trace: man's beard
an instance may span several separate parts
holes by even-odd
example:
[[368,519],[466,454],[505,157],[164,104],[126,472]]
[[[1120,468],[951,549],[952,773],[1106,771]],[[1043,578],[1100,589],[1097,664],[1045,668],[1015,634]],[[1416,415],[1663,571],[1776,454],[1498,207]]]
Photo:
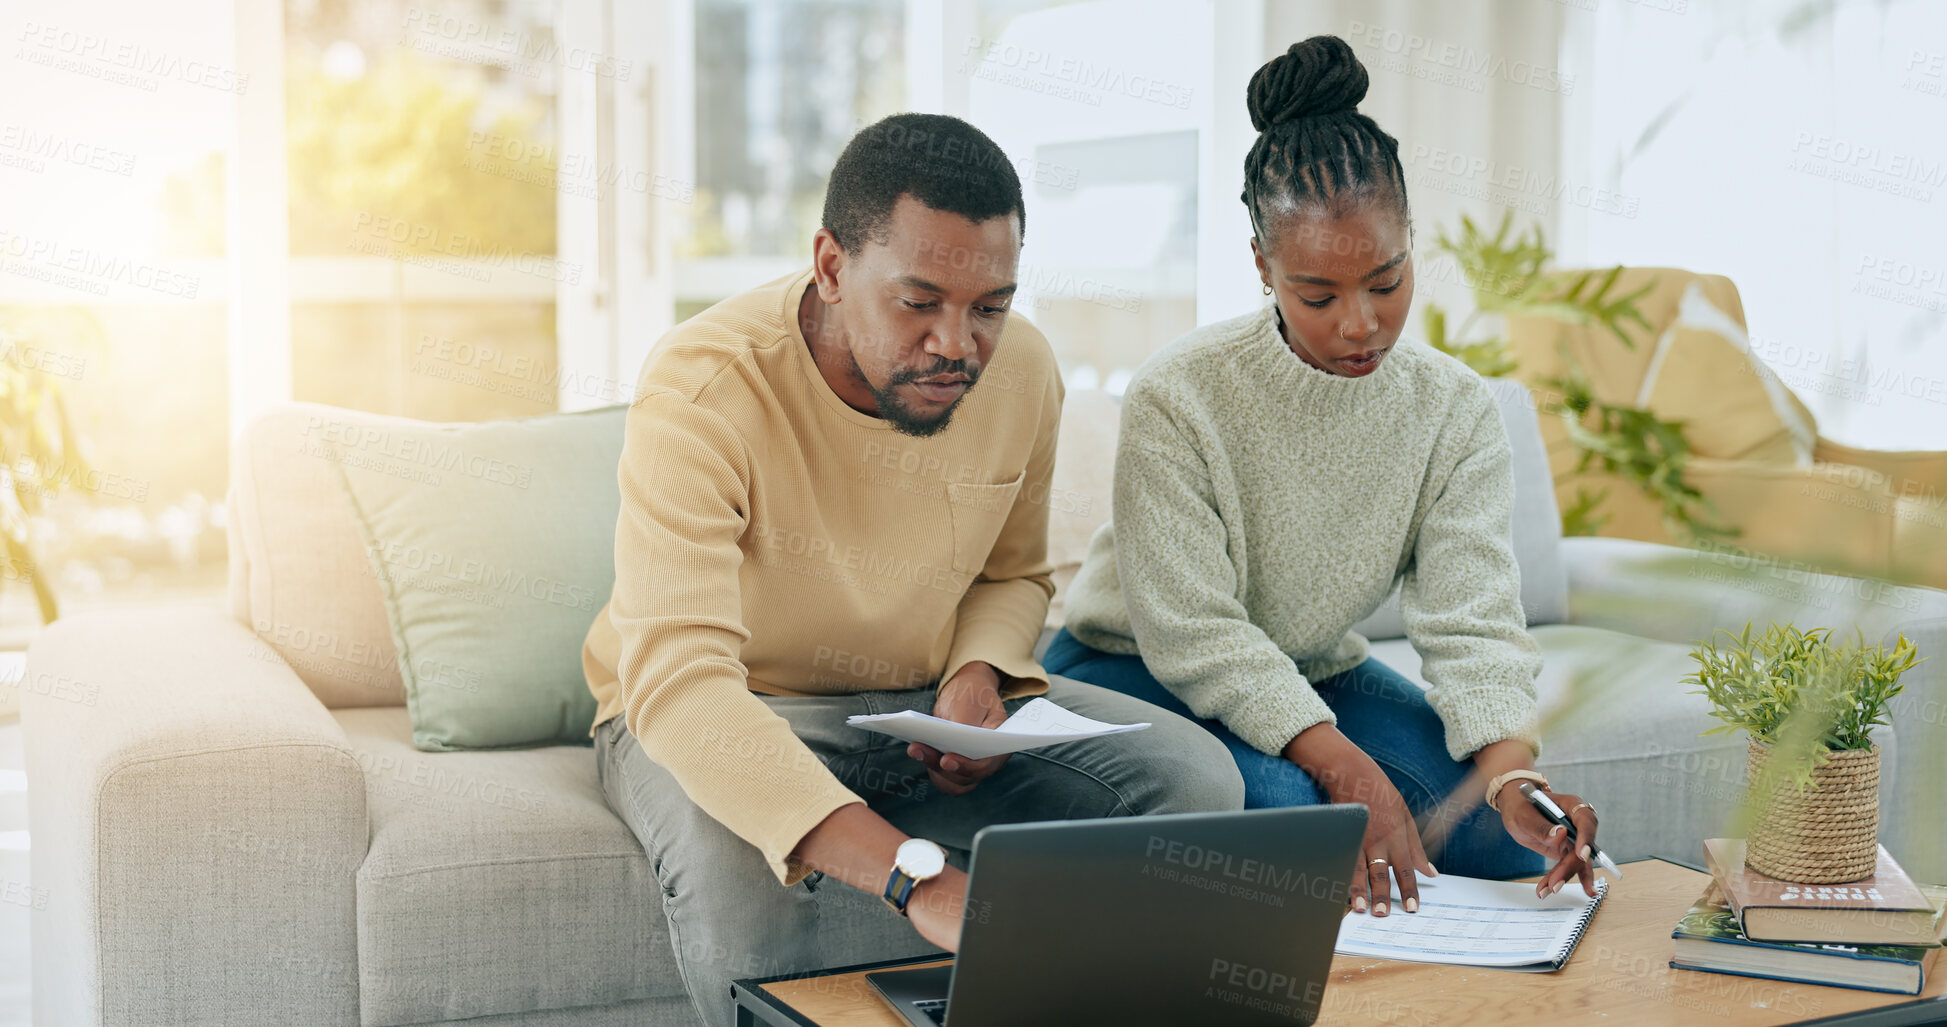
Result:
[[[854,372],[873,394],[878,406],[878,415],[900,434],[923,438],[938,434],[948,426],[953,414],[978,382],[980,375],[968,369],[966,361],[943,361],[931,368],[923,370],[903,369],[894,373],[883,387],[868,380],[854,361]],[[910,408],[898,390],[900,386],[945,374],[966,374],[970,377],[960,397],[938,414],[928,417]]]

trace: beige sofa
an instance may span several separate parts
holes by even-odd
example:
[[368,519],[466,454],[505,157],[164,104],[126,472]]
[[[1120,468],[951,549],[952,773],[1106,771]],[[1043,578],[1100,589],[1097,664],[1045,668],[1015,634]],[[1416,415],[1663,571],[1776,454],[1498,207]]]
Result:
[[[265,416],[240,433],[232,463],[229,606],[134,610],[63,619],[35,640],[27,671],[48,686],[23,689],[33,886],[50,899],[32,912],[35,1022],[50,1025],[595,1025],[683,1024],[692,1016],[672,959],[651,862],[604,801],[591,749],[579,745],[496,752],[416,752],[380,595],[330,464],[310,446],[307,427],[322,417],[383,427],[393,419],[300,405]],[[1742,741],[1698,735],[1711,722],[1678,680],[1688,670],[1685,641],[1717,625],[1773,615],[1860,628],[1873,638],[1902,627],[1936,658],[1915,671],[1899,724],[1885,735],[1887,804],[1911,815],[1947,751],[1947,594],[1768,568],[1633,541],[1557,539],[1547,464],[1525,389],[1501,382],[1496,393],[1515,440],[1524,596],[1549,662],[1540,686],[1552,709],[1576,693],[1599,696],[1549,727],[1544,770],[1603,808],[1606,846],[1621,859],[1659,853],[1694,859],[1739,793]],[[1116,405],[1100,393],[1075,393],[1064,421],[1052,548],[1066,577],[1091,531],[1109,516]],[[827,940],[833,964],[923,949],[924,943],[861,894],[857,931]],[[1908,815],[1886,839],[1918,874],[1947,880],[1947,847]],[[1366,624],[1378,655],[1411,675],[1419,663],[1399,634],[1397,612],[1382,608]]]

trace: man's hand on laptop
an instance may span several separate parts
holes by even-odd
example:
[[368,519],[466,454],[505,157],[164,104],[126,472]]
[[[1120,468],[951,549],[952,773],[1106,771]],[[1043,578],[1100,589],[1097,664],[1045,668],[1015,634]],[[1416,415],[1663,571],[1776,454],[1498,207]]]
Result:
[[[992,666],[983,662],[971,662],[940,685],[932,715],[946,720],[994,729],[1006,720],[1007,713],[999,696],[1000,675]],[[965,795],[982,780],[999,770],[1009,757],[1007,753],[977,761],[956,753],[945,753],[916,741],[908,746],[907,754],[925,764],[933,787],[950,796]]]
[[922,936],[945,951],[957,953],[965,916],[965,901],[969,877],[964,871],[949,865],[941,874],[920,883],[915,889],[906,907],[909,920]]
[[[862,802],[853,802],[836,809],[803,837],[787,858],[788,863],[818,871],[871,895],[883,895],[900,845],[909,837]],[[957,952],[968,881],[966,873],[949,863],[940,873],[915,885],[906,903],[906,913],[914,928],[927,940],[948,951]]]

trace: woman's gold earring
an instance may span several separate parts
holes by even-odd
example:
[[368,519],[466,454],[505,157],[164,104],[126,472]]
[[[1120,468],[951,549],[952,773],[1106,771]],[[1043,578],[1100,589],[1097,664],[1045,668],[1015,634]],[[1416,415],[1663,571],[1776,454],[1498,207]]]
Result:
[[1272,294],[1272,290],[1268,283],[1262,283],[1262,290],[1264,295],[1268,296]]

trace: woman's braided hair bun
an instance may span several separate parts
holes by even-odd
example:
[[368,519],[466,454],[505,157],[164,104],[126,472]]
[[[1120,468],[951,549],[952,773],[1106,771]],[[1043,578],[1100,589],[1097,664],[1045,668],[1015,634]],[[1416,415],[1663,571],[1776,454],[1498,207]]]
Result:
[[1254,128],[1261,133],[1272,126],[1304,118],[1352,112],[1366,95],[1369,83],[1368,74],[1350,46],[1338,36],[1320,35],[1290,45],[1286,53],[1265,64],[1253,75],[1248,87],[1248,108]]
[[1258,69],[1249,82],[1246,105],[1259,135],[1246,157],[1243,198],[1259,238],[1264,239],[1293,210],[1315,205],[1338,211],[1349,203],[1378,200],[1391,206],[1406,225],[1411,223],[1397,141],[1356,109],[1367,93],[1369,75],[1349,45],[1338,37],[1320,35],[1299,42]]

